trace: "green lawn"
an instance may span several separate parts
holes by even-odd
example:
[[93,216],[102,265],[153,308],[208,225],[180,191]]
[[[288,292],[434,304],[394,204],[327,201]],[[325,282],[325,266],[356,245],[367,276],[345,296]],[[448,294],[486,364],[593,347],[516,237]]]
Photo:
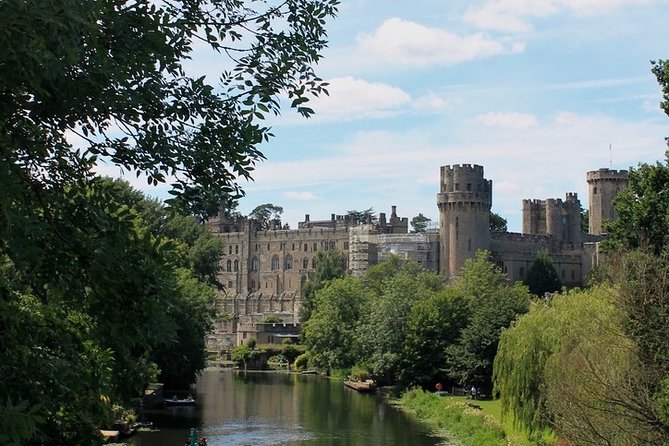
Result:
[[[438,433],[446,438],[453,437],[466,446],[493,446],[502,445],[525,446],[551,445],[555,440],[553,435],[549,432],[542,433],[535,439],[530,439],[525,431],[514,426],[511,417],[506,417],[503,421],[501,415],[501,404],[499,400],[471,400],[465,397],[455,396],[439,397],[434,394],[420,390],[412,390],[405,393],[399,401],[403,407],[415,413],[419,419],[435,427]],[[476,404],[480,409],[470,406]]]

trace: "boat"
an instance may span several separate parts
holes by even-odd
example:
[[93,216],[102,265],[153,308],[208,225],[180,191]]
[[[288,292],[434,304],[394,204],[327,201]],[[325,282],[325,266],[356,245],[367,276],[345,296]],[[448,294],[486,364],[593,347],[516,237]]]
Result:
[[355,390],[362,393],[366,393],[373,392],[376,388],[376,384],[373,380],[369,379],[364,381],[350,380],[351,379],[343,381],[345,386]]
[[303,375],[316,375],[319,373],[315,370],[305,370],[300,373]]
[[164,400],[164,404],[167,406],[193,406],[196,404],[196,400],[189,396],[190,397],[180,399],[175,396],[172,397]]

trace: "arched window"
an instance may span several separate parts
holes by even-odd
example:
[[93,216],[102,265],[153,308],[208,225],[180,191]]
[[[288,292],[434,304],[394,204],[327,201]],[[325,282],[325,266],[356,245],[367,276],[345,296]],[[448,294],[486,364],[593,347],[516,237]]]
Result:
[[279,268],[279,259],[278,255],[274,255],[272,258],[271,263],[271,269],[274,270],[278,270]]
[[239,262],[236,258],[236,260],[234,260],[234,270],[236,273],[239,269]]
[[313,259],[312,257],[312,268],[315,269],[316,269],[317,264],[317,260],[315,256]]
[[304,258],[303,259],[303,266],[302,264],[303,269],[307,269],[308,267],[308,258],[306,257]]
[[285,256],[284,267],[285,270],[289,270],[292,269],[293,265],[293,259],[291,255],[289,254]]
[[258,258],[254,256],[252,259],[251,264],[251,271],[258,271],[259,267],[259,263]]
[[226,266],[226,270],[227,272],[231,272],[232,270],[232,261],[230,260],[228,260]]

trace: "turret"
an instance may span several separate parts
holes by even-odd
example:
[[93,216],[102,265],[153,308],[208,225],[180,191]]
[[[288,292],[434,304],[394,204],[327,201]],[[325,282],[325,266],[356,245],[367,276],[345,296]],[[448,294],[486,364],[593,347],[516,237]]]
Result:
[[628,174],[627,170],[610,170],[605,167],[596,171],[587,172],[586,177],[589,187],[589,233],[595,235],[602,235],[604,231],[603,226],[605,221],[612,221],[617,217],[613,205],[613,200],[621,190],[627,186]]
[[473,257],[477,249],[490,249],[490,235],[489,230],[490,212],[492,201],[492,181],[483,178],[483,167],[479,165],[463,164],[465,165],[441,166],[440,192],[437,196],[437,203],[439,208],[441,249],[440,250],[440,274],[449,277],[458,276],[466,259]]

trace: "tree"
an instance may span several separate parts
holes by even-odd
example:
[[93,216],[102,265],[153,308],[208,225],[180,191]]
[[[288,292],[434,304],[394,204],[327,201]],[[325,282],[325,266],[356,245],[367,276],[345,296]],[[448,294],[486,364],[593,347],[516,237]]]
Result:
[[302,304],[299,311],[299,317],[301,324],[305,324],[311,316],[315,303],[315,296],[316,292],[323,288],[330,281],[344,276],[346,272],[346,260],[342,252],[336,248],[326,251],[317,251],[316,259],[317,259],[315,275],[312,280],[309,280],[301,291],[302,295]]
[[251,211],[249,218],[255,219],[259,223],[261,230],[276,229],[281,228],[281,215],[283,212],[283,207],[274,205],[270,203],[266,203],[258,206]]
[[[300,114],[308,117],[314,112],[305,105],[310,96],[327,92],[312,68],[326,44],[325,21],[336,13],[337,0],[290,0],[283,2],[135,1],[84,2],[47,0],[37,3],[9,0],[0,2],[0,136],[0,309],[4,343],[0,353],[0,413],[14,415],[3,419],[2,431],[19,444],[96,444],[112,402],[123,403],[143,390],[144,385],[158,375],[155,361],[164,347],[180,343],[191,349],[206,316],[199,311],[206,298],[200,280],[193,282],[192,262],[203,276],[211,277],[210,244],[199,245],[186,254],[188,243],[155,234],[156,226],[144,222],[138,211],[93,175],[93,166],[102,160],[121,169],[145,175],[150,184],[171,183],[171,207],[204,220],[220,196],[243,194],[236,179],[250,179],[255,164],[264,158],[258,147],[271,136],[269,128],[258,124],[267,114],[279,112],[279,95],[286,95]],[[209,47],[227,59],[220,87],[212,86],[205,77],[189,76],[194,68],[186,66],[197,48]],[[185,324],[174,318],[198,309],[197,317]]]
[[[97,157],[104,157],[125,169],[145,173],[152,184],[173,180],[174,205],[197,205],[205,192],[241,192],[234,178],[249,179],[255,163],[264,157],[256,146],[271,136],[269,128],[255,124],[267,114],[279,112],[278,94],[286,94],[298,112],[307,117],[314,112],[305,105],[309,96],[324,93],[324,82],[316,76],[311,66],[321,60],[320,52],[326,45],[325,20],[336,13],[337,0],[294,0],[264,4],[240,2],[170,2],[155,4],[147,1],[131,2],[116,0],[104,4],[52,1],[34,7],[12,0],[0,5],[0,46],[9,49],[0,56],[2,70],[0,118],[2,165],[34,175],[14,177],[40,184],[52,184],[84,176]],[[231,68],[222,74],[220,89],[209,84],[204,77],[189,77],[185,63],[192,57],[196,41],[227,59]],[[64,133],[76,134],[85,146],[82,150],[73,150]]]
[[617,219],[606,223],[606,229],[611,239],[606,242],[609,249],[633,250],[640,248],[647,249],[658,255],[665,247],[669,233],[669,167],[659,162],[653,165],[644,163],[629,171],[627,187],[618,194],[614,202]]
[[359,280],[353,277],[344,277],[330,282],[322,289],[316,292],[314,309],[312,315],[303,327],[303,336],[311,357],[310,363],[312,363],[317,367],[332,370],[349,368],[355,363],[356,355],[354,348],[355,337],[354,339],[355,327],[360,319],[362,310],[365,306],[367,295]]
[[490,223],[489,227],[491,232],[507,232],[507,220],[498,214],[491,211],[490,216]]
[[467,315],[463,328],[456,342],[446,348],[445,370],[451,378],[463,385],[474,384],[485,392],[490,392],[492,385],[493,365],[501,332],[510,325],[521,314],[527,312],[531,298],[527,288],[521,284],[507,285],[504,273],[495,265],[489,261],[489,253],[485,251],[478,251],[473,259],[468,259],[454,288],[464,294],[466,299],[462,303]]
[[550,255],[546,249],[540,249],[536,254],[533,262],[528,271],[527,277],[525,281],[531,293],[542,298],[547,293],[552,293],[560,290],[562,285],[560,279],[551,259]]
[[580,215],[580,228],[583,233],[589,233],[589,210],[582,207],[581,206]]
[[669,60],[659,60],[657,61],[651,61],[652,68],[650,69],[655,76],[662,90],[662,101],[660,105],[664,112],[669,116]]
[[[520,318],[514,326],[503,333],[495,363],[495,385],[501,396],[503,412],[512,415],[517,422],[533,432],[549,425],[562,437],[576,444],[608,444],[612,445],[649,444],[665,444],[669,434],[666,423],[662,423],[662,382],[656,374],[647,374],[649,370],[665,369],[659,376],[666,374],[666,362],[644,364],[638,353],[638,341],[626,333],[626,317],[618,302],[627,292],[620,293],[617,285],[605,284],[583,291],[578,290],[556,296],[549,301],[535,303],[528,314]],[[654,376],[654,384],[648,388],[648,376]]]
[[468,320],[467,310],[468,306],[467,297],[454,288],[450,287],[415,303],[408,314],[406,324],[406,334],[402,349],[398,380],[399,384],[405,386],[413,386],[418,385],[427,387],[446,378],[442,369],[446,359],[446,349],[458,339]]
[[351,210],[347,211],[347,215],[351,223],[357,225],[370,224],[374,224],[378,222],[378,217],[374,213],[373,208],[369,208],[361,211],[355,210]]
[[[397,383],[404,364],[414,359],[414,355],[405,349],[408,328],[409,316],[414,305],[419,302],[430,298],[442,288],[444,282],[436,274],[424,272],[415,261],[405,261],[398,263],[388,260],[386,270],[395,269],[392,274],[385,275],[380,285],[369,286],[373,283],[368,279],[363,281],[371,295],[358,328],[356,336],[359,354],[358,361],[365,365],[376,379],[384,383]],[[411,381],[413,377],[405,373],[404,380]],[[406,356],[411,356],[407,361]]]
[[421,213],[412,218],[410,223],[412,227],[412,233],[423,233],[426,231],[428,224],[431,220],[430,218],[426,217]]

